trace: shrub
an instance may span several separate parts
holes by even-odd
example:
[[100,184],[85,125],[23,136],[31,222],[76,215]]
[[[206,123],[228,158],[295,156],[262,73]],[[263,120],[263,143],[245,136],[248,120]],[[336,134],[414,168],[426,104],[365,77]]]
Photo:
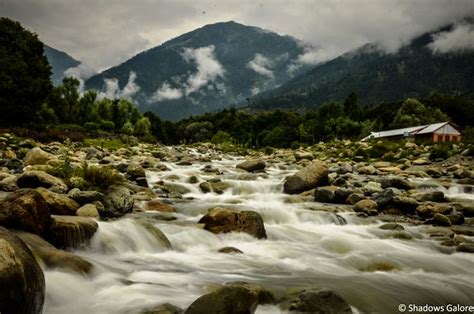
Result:
[[449,153],[450,147],[449,145],[436,144],[432,149],[430,155],[430,160],[442,159],[446,159],[449,157]]
[[92,166],[86,163],[84,163],[79,169],[76,173],[75,177],[76,176],[82,177],[85,181],[87,185],[85,188],[89,190],[105,190],[110,186],[122,183],[125,181],[124,177],[114,169],[110,167],[104,166]]

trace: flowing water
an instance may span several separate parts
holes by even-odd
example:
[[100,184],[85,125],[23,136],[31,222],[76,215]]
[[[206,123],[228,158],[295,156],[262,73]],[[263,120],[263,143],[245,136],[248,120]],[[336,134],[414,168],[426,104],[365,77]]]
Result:
[[[206,162],[183,167],[167,162],[170,171],[147,173],[150,186],[160,180],[181,186],[189,191],[180,202],[175,203],[177,210],[175,221],[153,220],[151,213],[141,213],[110,222],[99,222],[99,228],[89,248],[76,253],[94,262],[95,270],[90,276],[83,276],[56,270],[46,270],[47,295],[44,313],[137,313],[166,302],[185,308],[214,286],[233,281],[243,281],[259,283],[281,296],[287,291],[308,287],[323,287],[333,289],[342,295],[356,312],[398,313],[398,304],[474,304],[474,255],[466,253],[454,253],[452,249],[443,247],[420,231],[422,227],[405,225],[405,230],[412,235],[413,241],[396,238],[396,231],[380,230],[380,221],[359,218],[342,206],[338,206],[338,213],[312,210],[316,204],[310,200],[282,194],[283,178],[296,170],[281,170],[278,164],[271,165],[264,174],[252,180],[234,167],[240,160],[228,158],[211,163],[224,174],[218,176],[232,187],[223,194],[202,194],[197,185],[186,183],[193,174],[203,181],[216,176],[201,171]],[[209,208],[217,206],[256,211],[263,216],[268,239],[260,240],[243,233],[213,234],[195,225]],[[170,250],[141,223],[144,216],[166,235],[172,246]],[[224,254],[216,251],[227,246],[236,247],[245,254]],[[256,313],[280,313],[277,306],[259,306]],[[456,190],[457,195],[469,199],[473,195],[463,190]]]

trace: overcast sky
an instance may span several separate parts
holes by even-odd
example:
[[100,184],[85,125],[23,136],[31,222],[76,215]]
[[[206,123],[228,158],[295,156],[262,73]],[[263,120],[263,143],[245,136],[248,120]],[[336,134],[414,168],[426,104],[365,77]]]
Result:
[[397,49],[402,43],[419,34],[468,15],[474,16],[474,0],[264,0],[127,0],[0,0],[0,15],[20,21],[24,26],[36,32],[44,42],[53,47],[65,51],[99,71],[124,61],[139,52],[158,45],[169,39],[207,24],[232,20],[249,25],[257,26],[283,34],[291,35],[322,48],[319,53],[326,57],[334,56],[368,42],[378,41],[390,50]]

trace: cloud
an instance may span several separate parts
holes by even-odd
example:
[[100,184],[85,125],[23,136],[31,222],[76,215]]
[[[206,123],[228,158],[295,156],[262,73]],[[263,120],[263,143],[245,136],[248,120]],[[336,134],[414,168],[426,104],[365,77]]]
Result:
[[[432,30],[461,18],[474,14],[473,0],[364,0],[350,1],[328,0],[305,0],[293,1],[288,6],[288,0],[257,1],[251,0],[228,0],[224,1],[208,0],[132,0],[110,1],[82,0],[20,0],[1,0],[0,6],[1,15],[18,20],[26,27],[38,33],[41,39],[53,47],[67,52],[99,70],[116,65],[141,51],[158,45],[172,38],[207,24],[232,20],[245,24],[257,26],[280,33],[294,36],[323,49],[330,49],[336,56],[369,42],[380,42],[388,51],[393,51],[412,38],[424,32]],[[107,45],[102,44],[107,40]]]
[[168,84],[170,83],[166,82],[162,84],[162,85],[155,93],[151,98],[152,101],[157,101],[170,100],[174,100],[179,99],[183,97],[183,93],[181,89],[177,88],[173,88]]
[[261,54],[257,53],[253,59],[247,63],[247,67],[248,67],[253,70],[258,74],[266,76],[270,78],[273,78],[273,71],[269,69],[272,65],[272,61]]
[[441,32],[432,36],[433,42],[427,45],[434,54],[455,53],[464,53],[474,51],[474,25],[466,23],[461,23],[456,25],[452,30]]
[[[180,86],[172,88],[168,82],[164,82],[161,86],[152,96],[149,100],[149,102],[157,101],[174,100],[189,96],[191,94],[199,91],[206,86],[208,90],[217,90],[220,94],[225,94],[225,84],[215,81],[219,78],[224,78],[225,72],[224,68],[214,55],[215,46],[211,45],[210,46],[197,48],[185,48],[181,54],[181,55],[188,63],[192,62],[196,64],[196,72],[182,77],[174,77],[174,82]],[[185,84],[181,83],[183,79],[185,79]]]
[[119,82],[117,78],[110,78],[104,79],[105,88],[105,92],[99,92],[98,97],[100,99],[105,98],[116,99],[123,98],[131,100],[134,95],[139,91],[140,91],[140,87],[135,83],[137,76],[135,72],[131,71],[127,82],[123,89],[120,89]]
[[73,77],[77,79],[80,83],[79,89],[79,93],[82,94],[84,89],[84,81],[96,74],[95,70],[91,68],[91,67],[84,63],[80,63],[78,66],[69,68],[64,71],[64,77]]
[[182,54],[183,58],[188,62],[195,62],[197,67],[197,72],[189,76],[187,80],[187,84],[185,88],[185,92],[186,96],[197,91],[211,82],[215,81],[219,77],[223,78],[224,76],[225,70],[214,55],[215,46],[211,45],[210,46],[193,49],[194,48],[185,48]]

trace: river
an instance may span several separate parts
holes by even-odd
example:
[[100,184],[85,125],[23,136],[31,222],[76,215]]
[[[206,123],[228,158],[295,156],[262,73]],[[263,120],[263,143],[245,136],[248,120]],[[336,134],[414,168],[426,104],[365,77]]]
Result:
[[[208,162],[196,163],[190,166],[178,166],[172,163],[164,163],[171,171],[146,172],[150,187],[160,180],[176,183],[190,191],[173,203],[177,210],[173,215],[177,220],[162,220],[165,215],[147,212],[135,214],[110,222],[99,222],[99,228],[89,248],[74,252],[93,262],[96,268],[90,276],[84,276],[57,270],[45,270],[47,290],[44,313],[137,313],[167,302],[184,309],[213,286],[234,281],[254,282],[270,288],[278,297],[290,290],[308,287],[322,287],[335,290],[346,299],[355,312],[398,313],[398,304],[474,304],[474,255],[466,253],[456,253],[433,240],[420,230],[425,227],[404,224],[405,230],[414,239],[408,240],[396,236],[396,231],[378,229],[382,222],[372,218],[358,218],[349,207],[317,204],[309,199],[282,194],[284,177],[297,171],[277,163],[268,166],[265,174],[250,178],[234,167],[243,159],[226,156],[221,160],[212,161],[212,166],[223,172],[219,177],[232,187],[222,194],[202,193],[196,184],[187,183],[190,176],[195,175],[201,182],[217,176],[201,170]],[[216,206],[255,211],[263,216],[268,239],[260,240],[243,233],[213,234],[195,225],[209,208]],[[173,249],[168,249],[141,222],[145,217],[164,233],[171,243]],[[258,306],[257,313],[281,313],[277,305]],[[219,254],[218,249],[228,246],[240,249],[244,254]],[[472,192],[455,189],[456,197],[472,198]]]

